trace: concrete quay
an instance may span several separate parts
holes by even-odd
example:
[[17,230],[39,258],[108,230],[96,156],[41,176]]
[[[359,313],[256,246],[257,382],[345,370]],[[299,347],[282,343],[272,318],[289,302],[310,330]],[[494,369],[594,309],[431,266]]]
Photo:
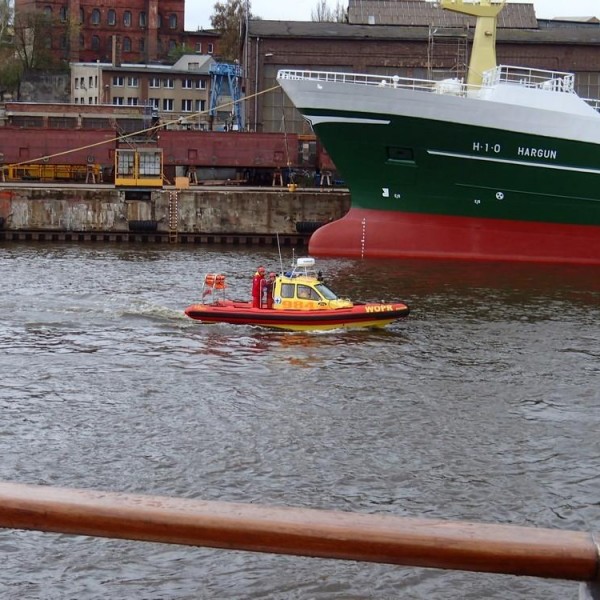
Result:
[[107,185],[75,185],[40,183],[1,183],[0,188],[0,241],[119,242],[258,245],[276,245],[278,236],[282,245],[304,245],[317,226],[342,217],[350,208],[350,195],[347,189],[299,188],[293,191],[283,188],[196,187],[183,189],[168,187],[157,189],[125,189]]

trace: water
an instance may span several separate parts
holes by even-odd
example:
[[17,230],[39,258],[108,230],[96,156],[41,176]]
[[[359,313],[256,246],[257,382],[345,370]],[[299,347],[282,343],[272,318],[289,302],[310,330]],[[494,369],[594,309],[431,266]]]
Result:
[[[522,525],[584,531],[598,530],[600,519],[598,460],[600,453],[600,277],[598,268],[405,261],[321,260],[330,287],[358,300],[406,300],[413,309],[410,318],[381,331],[341,331],[322,333],[287,333],[224,325],[202,325],[184,317],[183,308],[197,299],[204,272],[225,272],[238,297],[249,297],[252,273],[259,263],[275,269],[279,260],[275,250],[188,247],[0,244],[0,275],[3,286],[0,331],[1,378],[0,479],[15,482],[205,499]],[[577,598],[577,583],[207,549],[29,532],[0,531],[1,599],[359,599],[454,599]]]

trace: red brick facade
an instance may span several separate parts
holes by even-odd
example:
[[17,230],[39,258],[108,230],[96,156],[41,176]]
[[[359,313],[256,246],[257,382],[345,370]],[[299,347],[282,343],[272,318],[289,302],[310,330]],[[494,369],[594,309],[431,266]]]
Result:
[[[99,60],[103,62],[113,61],[113,50],[116,45],[120,50],[119,61],[130,63],[164,62],[168,60],[169,53],[184,42],[184,16],[185,0],[110,0],[100,3],[94,0],[15,0],[15,9],[17,13],[35,9],[43,12],[53,20],[52,32],[46,32],[50,37],[49,43],[52,53],[57,59],[70,62]],[[121,42],[115,45],[113,39],[117,39]]]

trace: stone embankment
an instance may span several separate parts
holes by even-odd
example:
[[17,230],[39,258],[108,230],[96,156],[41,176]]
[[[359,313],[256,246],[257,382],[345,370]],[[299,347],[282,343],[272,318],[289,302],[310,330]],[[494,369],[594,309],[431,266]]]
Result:
[[248,188],[242,189],[218,188],[158,189],[154,190],[118,189],[111,186],[63,186],[52,184],[0,184],[0,240],[95,241],[144,241],[190,243],[222,243],[261,244],[270,243],[275,236],[282,236],[287,244],[302,244],[319,225],[342,217],[350,207],[350,196],[347,190],[296,189]]

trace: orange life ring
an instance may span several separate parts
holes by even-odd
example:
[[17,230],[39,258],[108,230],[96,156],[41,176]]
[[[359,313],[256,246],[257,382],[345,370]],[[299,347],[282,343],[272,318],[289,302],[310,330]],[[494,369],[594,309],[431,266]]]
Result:
[[225,289],[225,276],[220,274],[215,276],[215,283],[214,285],[215,289]]

